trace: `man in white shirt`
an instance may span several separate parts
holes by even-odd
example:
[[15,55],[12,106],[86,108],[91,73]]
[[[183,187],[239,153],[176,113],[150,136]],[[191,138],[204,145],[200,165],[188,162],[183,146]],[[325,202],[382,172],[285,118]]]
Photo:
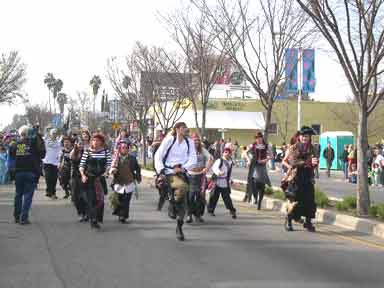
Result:
[[56,187],[58,176],[59,156],[61,152],[62,148],[61,144],[60,139],[57,139],[57,129],[53,129],[49,131],[49,135],[44,139],[45,141],[46,154],[43,160],[44,166],[44,174],[46,181],[46,196],[53,199],[57,199],[56,192]]
[[170,193],[169,216],[174,219],[177,219],[176,235],[178,240],[183,241],[184,237],[182,226],[184,222],[186,197],[189,189],[189,187],[186,175],[186,171],[194,166],[197,162],[196,151],[195,146],[191,139],[186,137],[188,129],[185,123],[179,122],[174,125],[172,134],[168,136],[163,140],[154,157],[155,163],[155,168],[158,174],[165,174],[168,184],[167,186],[171,189]]

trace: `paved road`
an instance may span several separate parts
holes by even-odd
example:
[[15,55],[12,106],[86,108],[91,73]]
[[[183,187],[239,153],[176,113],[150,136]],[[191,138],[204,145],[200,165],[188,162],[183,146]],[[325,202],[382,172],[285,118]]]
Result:
[[205,224],[187,226],[185,230],[187,241],[179,243],[175,238],[174,224],[167,217],[165,212],[155,212],[156,193],[147,186],[142,187],[140,199],[133,202],[132,223],[120,226],[107,208],[106,219],[101,231],[92,231],[87,224],[76,223],[73,206],[66,200],[49,200],[44,198],[42,189],[36,193],[31,219],[32,225],[22,226],[11,223],[13,188],[3,186],[0,190],[0,288],[86,288],[127,288],[182,288],[186,287],[197,288],[304,287],[308,288],[315,287],[384,287],[384,241],[363,235],[343,231],[329,226],[317,225],[318,233],[307,233],[297,226],[298,231],[290,233],[283,230],[281,217],[277,213],[263,211],[256,212],[236,202],[239,218],[232,220],[222,206],[218,207],[217,216],[208,218]]
[[[342,198],[346,196],[356,196],[356,184],[347,183],[343,178],[341,172],[333,172],[330,179],[326,176],[325,171],[320,171],[320,178],[316,180],[316,181],[323,192],[324,191],[329,196],[337,198]],[[370,186],[370,192],[371,200],[375,202],[384,202],[384,187],[376,187]],[[234,168],[233,173],[233,178],[246,181],[247,177],[248,169],[242,168]],[[279,171],[268,172],[273,185],[279,186],[282,177]]]

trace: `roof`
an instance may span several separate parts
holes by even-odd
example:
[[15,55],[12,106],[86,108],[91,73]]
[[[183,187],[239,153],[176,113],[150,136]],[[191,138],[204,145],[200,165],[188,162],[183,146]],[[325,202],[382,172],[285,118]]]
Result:
[[[212,129],[231,129],[254,130],[264,130],[265,124],[264,116],[262,112],[251,112],[229,111],[207,110],[206,117],[206,123],[205,128]],[[189,128],[196,128],[195,117],[193,110],[186,110],[184,114],[179,121],[185,122]],[[201,124],[202,115],[202,111],[198,110],[197,112],[198,114],[199,124]]]
[[353,133],[349,131],[328,131],[330,132],[325,132],[320,135],[320,137],[328,137],[326,136],[330,137],[343,136],[353,136]]

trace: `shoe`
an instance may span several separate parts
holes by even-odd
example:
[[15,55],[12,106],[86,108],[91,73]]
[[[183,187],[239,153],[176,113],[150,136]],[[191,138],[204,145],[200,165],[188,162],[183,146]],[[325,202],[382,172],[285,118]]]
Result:
[[249,196],[245,195],[242,201],[243,202],[247,202],[248,201],[248,197]]
[[214,212],[209,212],[207,213],[211,216],[216,216]]
[[292,222],[288,220],[288,219],[286,216],[284,226],[286,231],[290,232],[294,231],[292,224]]
[[91,228],[99,229],[102,227],[96,222],[92,222],[91,224]]
[[314,225],[310,222],[305,222],[303,225],[304,228],[307,229],[308,232],[315,232],[315,229]]
[[177,221],[176,234],[176,238],[180,241],[184,241],[185,239],[182,229],[183,221],[179,221],[181,220]]
[[235,212],[232,212],[231,215],[232,215],[232,219],[237,219],[237,216]]
[[191,215],[190,214],[187,218],[186,223],[191,224],[189,223],[193,223],[193,219]]
[[84,217],[85,216],[82,215],[78,216],[78,222],[82,223],[83,221],[84,223]]
[[27,219],[25,220],[21,220],[20,223],[22,225],[28,225],[32,223]]
[[64,199],[68,199],[70,195],[68,194],[67,194],[62,198]]
[[119,222],[122,224],[126,224],[127,223],[125,218],[119,218]]
[[20,218],[19,217],[15,217],[14,220],[15,223],[20,223]]
[[49,198],[50,198],[52,197],[53,196],[48,193],[46,193],[45,196]]
[[199,223],[204,223],[205,222],[204,219],[199,216],[200,217],[195,217],[195,221]]
[[55,195],[52,195],[51,198],[53,200],[57,200],[59,198]]

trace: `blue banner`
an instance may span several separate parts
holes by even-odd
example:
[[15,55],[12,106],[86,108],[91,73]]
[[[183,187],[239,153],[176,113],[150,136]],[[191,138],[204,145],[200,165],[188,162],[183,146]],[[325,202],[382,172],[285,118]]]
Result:
[[306,93],[314,93],[315,91],[315,86],[316,82],[315,75],[315,53],[314,49],[304,49],[302,54],[303,60],[303,87],[303,92]]
[[286,87],[286,91],[289,92],[295,92],[295,94],[298,90],[298,64],[297,66],[298,60],[298,52],[299,52],[297,48],[286,48],[285,51],[285,67]]

